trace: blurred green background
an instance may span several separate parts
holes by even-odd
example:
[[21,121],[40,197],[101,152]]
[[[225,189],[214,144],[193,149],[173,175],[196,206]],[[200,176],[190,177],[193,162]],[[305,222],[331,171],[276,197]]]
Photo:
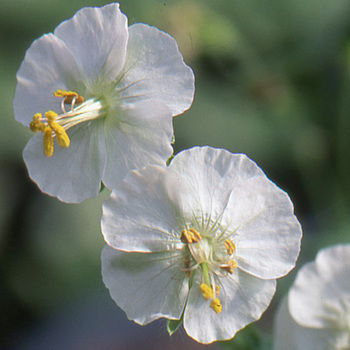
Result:
[[[192,108],[183,115],[175,118],[175,152],[197,145],[208,145],[225,148],[233,152],[246,154],[260,165],[268,177],[289,193],[295,205],[295,211],[304,228],[304,237],[298,267],[306,261],[313,260],[317,251],[323,246],[350,241],[350,81],[349,77],[350,49],[350,2],[346,0],[214,0],[186,0],[160,1],[120,0],[121,10],[129,17],[129,23],[144,22],[162,29],[175,37],[187,63],[193,68],[196,78],[196,93]],[[111,300],[101,280],[100,269],[100,251],[104,244],[99,225],[101,204],[108,195],[107,189],[98,197],[78,205],[68,205],[43,195],[29,179],[20,154],[31,133],[14,120],[11,103],[16,83],[15,76],[26,50],[35,39],[52,30],[62,21],[69,18],[82,6],[98,6],[109,3],[105,1],[31,0],[0,0],[0,100],[2,125],[0,134],[0,349],[134,349],[141,345],[143,349],[196,349],[207,348],[218,349],[217,345],[201,346],[188,339],[183,331],[169,341],[162,322],[146,327],[139,327],[130,322]],[[227,350],[269,348],[274,310],[295,276],[296,270],[280,281],[277,294],[269,310],[257,324],[244,330],[232,343],[224,345]],[[256,337],[264,339],[253,342]]]

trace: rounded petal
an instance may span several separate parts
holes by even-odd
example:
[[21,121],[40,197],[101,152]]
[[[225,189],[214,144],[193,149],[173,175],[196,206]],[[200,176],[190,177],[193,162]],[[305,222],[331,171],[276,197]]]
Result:
[[288,311],[288,302],[286,296],[282,301],[277,311],[274,323],[274,350],[335,350],[336,348],[331,345],[334,339],[338,337],[338,332],[333,330],[323,330],[319,329],[302,327],[295,322]]
[[350,301],[350,244],[346,245],[338,245],[320,251],[317,256],[315,262],[308,263],[301,268],[291,289],[289,295],[289,307],[292,317],[302,326],[318,328],[332,328],[336,329],[348,327],[349,323]]
[[173,133],[172,117],[168,108],[162,103],[155,101],[143,101],[123,109],[118,112],[118,119],[113,116],[106,119],[105,130],[105,134],[107,154],[107,165],[103,181],[106,186],[111,189],[115,188],[130,170],[139,169],[149,164],[166,165],[166,161],[172,154],[171,140]]
[[143,24],[135,24],[129,27],[129,40],[127,48],[127,56],[124,69],[118,87],[119,93],[123,103],[132,103],[136,100],[141,100],[158,99],[164,102],[171,110],[174,116],[182,113],[190,107],[193,101],[194,89],[194,75],[192,71],[183,61],[182,55],[179,51],[175,40],[167,34],[153,27]]
[[276,288],[276,280],[263,280],[237,270],[233,274],[225,278],[220,278],[218,282],[220,289],[218,296],[222,305],[222,311],[217,314],[209,307],[210,301],[205,301],[200,292],[199,286],[200,280],[196,279],[191,287],[184,315],[184,327],[188,335],[199,342],[207,344],[217,340],[227,340],[232,338],[241,329],[250,323],[259,319],[270,303]]
[[27,127],[35,113],[43,113],[49,110],[60,111],[61,99],[52,96],[57,89],[70,90],[74,90],[79,93],[83,94],[82,87],[79,83],[81,79],[81,71],[74,58],[72,53],[63,41],[51,34],[47,34],[35,41],[27,51],[24,59],[17,73],[17,84],[13,104],[15,119]]
[[70,19],[62,23],[55,29],[54,34],[59,38],[64,41],[71,51],[79,64],[83,72],[88,85],[91,84],[92,90],[95,85],[99,85],[104,80],[107,82],[115,79],[124,65],[126,52],[126,47],[128,39],[127,20],[126,16],[122,14],[117,3],[113,3],[99,8],[93,8],[87,7],[80,10]]
[[180,153],[175,157],[170,166],[171,170],[180,174],[172,185],[176,189],[171,195],[172,201],[181,206],[182,216],[189,220],[195,216],[200,228],[210,227],[209,220],[225,228],[228,234],[232,234],[232,238],[236,245],[236,257],[239,268],[258,277],[269,279],[283,276],[293,268],[300,250],[300,242],[302,234],[301,227],[293,213],[293,205],[286,193],[271,182],[254,162],[244,155],[240,154],[233,154],[225,150],[208,147],[196,147]]
[[23,152],[23,157],[28,169],[29,175],[42,191],[61,200],[61,201],[71,203],[77,203],[82,201],[87,198],[95,197],[99,191],[102,177],[105,167],[106,162],[105,155],[105,145],[103,139],[101,138],[103,123],[97,122],[90,123],[73,128],[67,131],[71,141],[70,147],[64,149],[58,146],[55,140],[53,156],[49,158],[43,155],[43,146],[42,135],[38,134],[30,139]]
[[179,233],[171,205],[167,199],[167,195],[164,191],[163,182],[166,167],[150,166],[138,171],[133,171],[127,177],[112,193],[109,199],[105,201],[102,208],[103,212],[101,224],[102,232],[107,243],[111,246],[115,248],[127,251],[151,252],[158,251],[170,251],[182,248],[183,244],[180,242]]
[[[250,191],[249,195],[243,188],[238,191],[234,190],[231,195],[231,202],[228,206],[232,215],[240,216],[240,220],[237,220],[236,231],[237,238],[236,243],[237,252],[236,257],[240,268],[250,273],[262,278],[278,278],[284,276],[294,267],[299,254],[302,235],[301,225],[293,213],[293,205],[287,194],[272,183],[264,176],[250,179],[245,182],[245,186]],[[242,200],[238,201],[233,198],[240,193]]]
[[128,318],[142,325],[144,325],[159,318],[164,317],[171,319],[180,319],[185,304],[188,292],[188,280],[185,274],[180,268],[181,254],[177,252],[151,253],[127,253],[115,250],[106,245],[102,252],[102,274],[104,283],[109,290],[112,298],[126,313]]

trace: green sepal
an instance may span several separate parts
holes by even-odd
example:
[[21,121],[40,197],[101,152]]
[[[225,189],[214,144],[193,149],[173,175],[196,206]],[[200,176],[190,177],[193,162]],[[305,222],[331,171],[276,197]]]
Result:
[[166,164],[168,166],[169,166],[171,162],[174,157],[174,154],[173,154],[167,159]]
[[182,326],[183,322],[183,313],[181,317],[179,320],[173,320],[167,319],[167,325],[166,327],[169,334],[171,336]]
[[[167,319],[167,325],[166,327],[168,332],[170,336],[174,334],[182,325],[183,323],[184,311],[183,311],[181,316],[180,319],[176,320]],[[191,275],[189,279],[189,289],[191,289],[193,282],[194,276],[196,271],[194,271]],[[185,311],[185,307],[186,307],[185,305],[184,309]]]

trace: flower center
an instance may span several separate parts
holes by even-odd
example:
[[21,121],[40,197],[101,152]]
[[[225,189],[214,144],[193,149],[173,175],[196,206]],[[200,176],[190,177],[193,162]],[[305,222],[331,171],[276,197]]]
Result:
[[188,229],[184,229],[181,233],[181,241],[186,244],[188,248],[188,252],[185,256],[184,265],[184,270],[189,278],[195,269],[200,268],[202,275],[202,281],[200,285],[200,290],[204,299],[210,301],[210,306],[216,313],[220,313],[222,309],[221,303],[218,297],[219,293],[219,287],[216,283],[216,276],[224,277],[232,273],[237,266],[236,262],[233,258],[235,251],[235,245],[230,239],[226,239],[222,242],[214,242],[209,239],[211,238],[202,237],[195,229],[192,228]]
[[[43,132],[43,147],[44,155],[48,157],[52,156],[54,148],[54,139],[55,137],[58,145],[63,148],[68,148],[70,144],[70,140],[66,132],[70,128],[80,123],[93,120],[105,115],[105,107],[99,99],[93,98],[85,101],[83,97],[72,91],[56,90],[53,95],[55,97],[62,97],[61,108],[63,113],[59,115],[53,111],[44,112],[44,118],[41,113],[36,113],[33,117],[33,119],[29,125],[30,129],[35,132]],[[67,112],[64,105],[70,105],[70,110]]]

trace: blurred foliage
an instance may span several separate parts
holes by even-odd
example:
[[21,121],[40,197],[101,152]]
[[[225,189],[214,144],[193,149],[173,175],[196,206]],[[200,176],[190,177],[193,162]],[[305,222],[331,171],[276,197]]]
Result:
[[220,349],[225,350],[268,350],[272,349],[272,337],[265,334],[259,330],[253,325],[248,325],[244,330],[237,333],[233,340],[225,342],[220,342]]
[[[270,178],[289,193],[295,205],[296,212],[304,227],[303,247],[298,266],[314,257],[319,248],[332,244],[350,241],[350,136],[350,84],[349,73],[350,51],[350,2],[346,0],[282,0],[272,2],[268,0],[186,0],[156,1],[121,0],[121,9],[129,17],[129,23],[142,22],[157,26],[175,37],[187,63],[193,68],[196,78],[196,94],[192,108],[182,116],[175,117],[176,152],[197,145],[209,145],[247,154],[258,163]],[[31,0],[0,1],[0,97],[2,125],[0,132],[0,233],[1,308],[0,325],[6,345],[25,326],[84,296],[87,291],[100,287],[100,250],[104,243],[98,227],[102,201],[108,194],[107,189],[96,199],[87,201],[80,205],[67,205],[42,195],[28,179],[21,157],[21,152],[31,133],[14,121],[11,103],[16,83],[15,76],[26,50],[34,40],[43,34],[52,31],[62,21],[70,17],[82,6],[100,6],[108,1]],[[219,344],[225,349],[247,350],[267,348],[259,333],[254,333],[249,326],[231,342]],[[279,292],[272,306],[274,308],[281,294],[287,290],[295,271],[279,283]],[[271,332],[271,316],[257,323],[264,331]]]

